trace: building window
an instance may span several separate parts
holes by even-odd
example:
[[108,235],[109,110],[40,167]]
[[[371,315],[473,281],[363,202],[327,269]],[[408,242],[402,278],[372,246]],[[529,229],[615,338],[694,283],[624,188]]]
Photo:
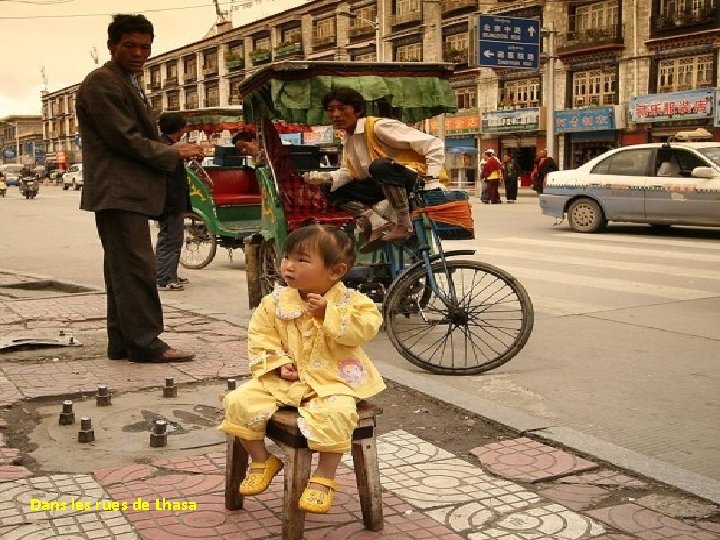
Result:
[[180,108],[179,96],[179,92],[169,92],[167,95],[167,111],[178,111]]
[[421,0],[396,0],[395,7],[395,15],[401,15],[416,12],[420,10],[420,4]]
[[375,62],[376,60],[376,56],[375,52],[369,52],[371,53],[358,54],[353,56],[351,60],[358,62]]
[[522,108],[529,107],[538,107],[540,104],[540,78],[530,78],[511,81],[506,81],[500,91],[500,101],[502,106],[513,106]]
[[161,83],[161,78],[160,67],[155,67],[150,70],[151,88],[155,89],[159,88]]
[[218,69],[218,65],[217,50],[212,50],[203,52],[203,73],[216,73]]
[[185,97],[185,108],[188,109],[199,108],[197,88],[192,88],[190,89],[185,89],[184,93]]
[[459,109],[468,109],[476,107],[476,89],[473,87],[465,87],[461,88],[454,89],[457,105]]
[[618,1],[614,1],[600,2],[588,5],[576,7],[575,16],[575,31],[583,31],[591,29],[603,29],[611,27],[618,24],[619,10]]
[[332,17],[318,20],[315,24],[314,30],[314,34],[315,38],[334,38],[336,33],[335,24],[335,19]]
[[468,62],[468,35],[465,31],[461,33],[447,35],[444,40],[443,55],[445,61],[464,64]]
[[712,55],[699,55],[701,56],[684,57],[662,60],[658,64],[658,92],[667,92],[689,90],[701,87],[711,86],[713,59]]
[[302,27],[295,27],[289,29],[283,30],[281,34],[281,41],[284,43],[297,43],[302,42]]
[[660,0],[660,13],[671,16],[680,14],[697,15],[701,15],[714,8],[714,2],[703,0]]
[[269,51],[271,48],[271,41],[269,36],[258,38],[254,41],[254,50],[260,50],[260,49]]
[[422,44],[419,42],[396,47],[395,52],[395,61],[402,62],[418,62],[422,60]]
[[573,106],[578,107],[589,106],[610,105],[614,104],[616,100],[617,84],[615,71],[607,72],[599,70],[573,72]]
[[207,84],[205,87],[205,107],[216,107],[220,105],[219,100],[219,87],[217,82],[212,84]]
[[177,66],[177,62],[173,61],[166,64],[166,78],[169,79],[173,80],[177,80],[178,73]]
[[197,79],[197,66],[196,57],[193,55],[192,57],[188,57],[183,61],[184,67],[184,81],[193,81]]

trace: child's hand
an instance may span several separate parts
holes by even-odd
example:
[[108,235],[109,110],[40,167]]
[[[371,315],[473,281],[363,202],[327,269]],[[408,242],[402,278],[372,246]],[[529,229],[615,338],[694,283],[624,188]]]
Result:
[[291,363],[287,363],[280,367],[280,377],[285,380],[294,381],[299,379],[299,375],[295,366]]
[[327,301],[322,295],[314,293],[308,293],[307,295],[306,302],[308,306],[308,310],[315,318],[320,320],[324,320],[325,312],[327,304]]

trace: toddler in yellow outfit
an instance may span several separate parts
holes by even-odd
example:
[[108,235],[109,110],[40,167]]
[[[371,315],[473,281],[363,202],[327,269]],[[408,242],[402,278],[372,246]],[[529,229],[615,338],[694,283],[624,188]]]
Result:
[[282,462],[267,450],[264,439],[267,421],[280,406],[296,406],[299,413],[298,426],[308,441],[308,446],[319,453],[318,465],[299,501],[299,509],[320,514],[329,511],[336,486],[334,479],[342,454],[350,450],[352,434],[358,422],[356,402],[371,397],[385,388],[383,380],[360,346],[376,336],[383,318],[372,300],[363,294],[345,287],[341,280],[354,263],[354,246],[348,235],[337,227],[311,226],[298,229],[288,236],[280,270],[288,287],[279,287],[263,299],[251,318],[248,339],[249,360],[252,379],[227,395],[223,402],[227,416],[218,428],[239,438],[252,459],[247,474],[240,487],[241,495],[255,495],[267,490],[272,479],[282,468]]

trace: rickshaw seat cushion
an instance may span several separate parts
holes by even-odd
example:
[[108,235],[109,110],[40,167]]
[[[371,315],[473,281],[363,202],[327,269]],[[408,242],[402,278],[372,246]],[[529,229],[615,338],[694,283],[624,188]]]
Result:
[[280,187],[285,215],[288,225],[288,229],[291,231],[310,222],[327,225],[341,226],[353,219],[351,214],[335,208],[322,192],[320,186],[307,184],[299,174],[291,174],[280,180]]
[[206,170],[213,182],[213,198],[217,206],[248,205],[259,205],[261,200],[258,183],[254,171],[249,168],[233,168],[211,169],[207,168]]

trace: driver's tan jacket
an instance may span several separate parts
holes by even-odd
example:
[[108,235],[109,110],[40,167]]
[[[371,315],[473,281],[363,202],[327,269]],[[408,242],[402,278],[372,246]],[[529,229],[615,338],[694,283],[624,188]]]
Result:
[[[265,389],[282,402],[297,406],[302,399],[314,394],[320,397],[343,395],[366,399],[382,391],[385,385],[379,373],[361,347],[376,336],[382,322],[382,316],[372,300],[363,294],[338,283],[324,295],[328,303],[323,321],[317,320],[307,311],[307,307],[296,289],[281,286],[265,297],[251,318],[248,337],[249,364],[253,378],[259,380]],[[291,382],[280,378],[276,370],[286,363],[293,363],[298,371],[300,380]]]

